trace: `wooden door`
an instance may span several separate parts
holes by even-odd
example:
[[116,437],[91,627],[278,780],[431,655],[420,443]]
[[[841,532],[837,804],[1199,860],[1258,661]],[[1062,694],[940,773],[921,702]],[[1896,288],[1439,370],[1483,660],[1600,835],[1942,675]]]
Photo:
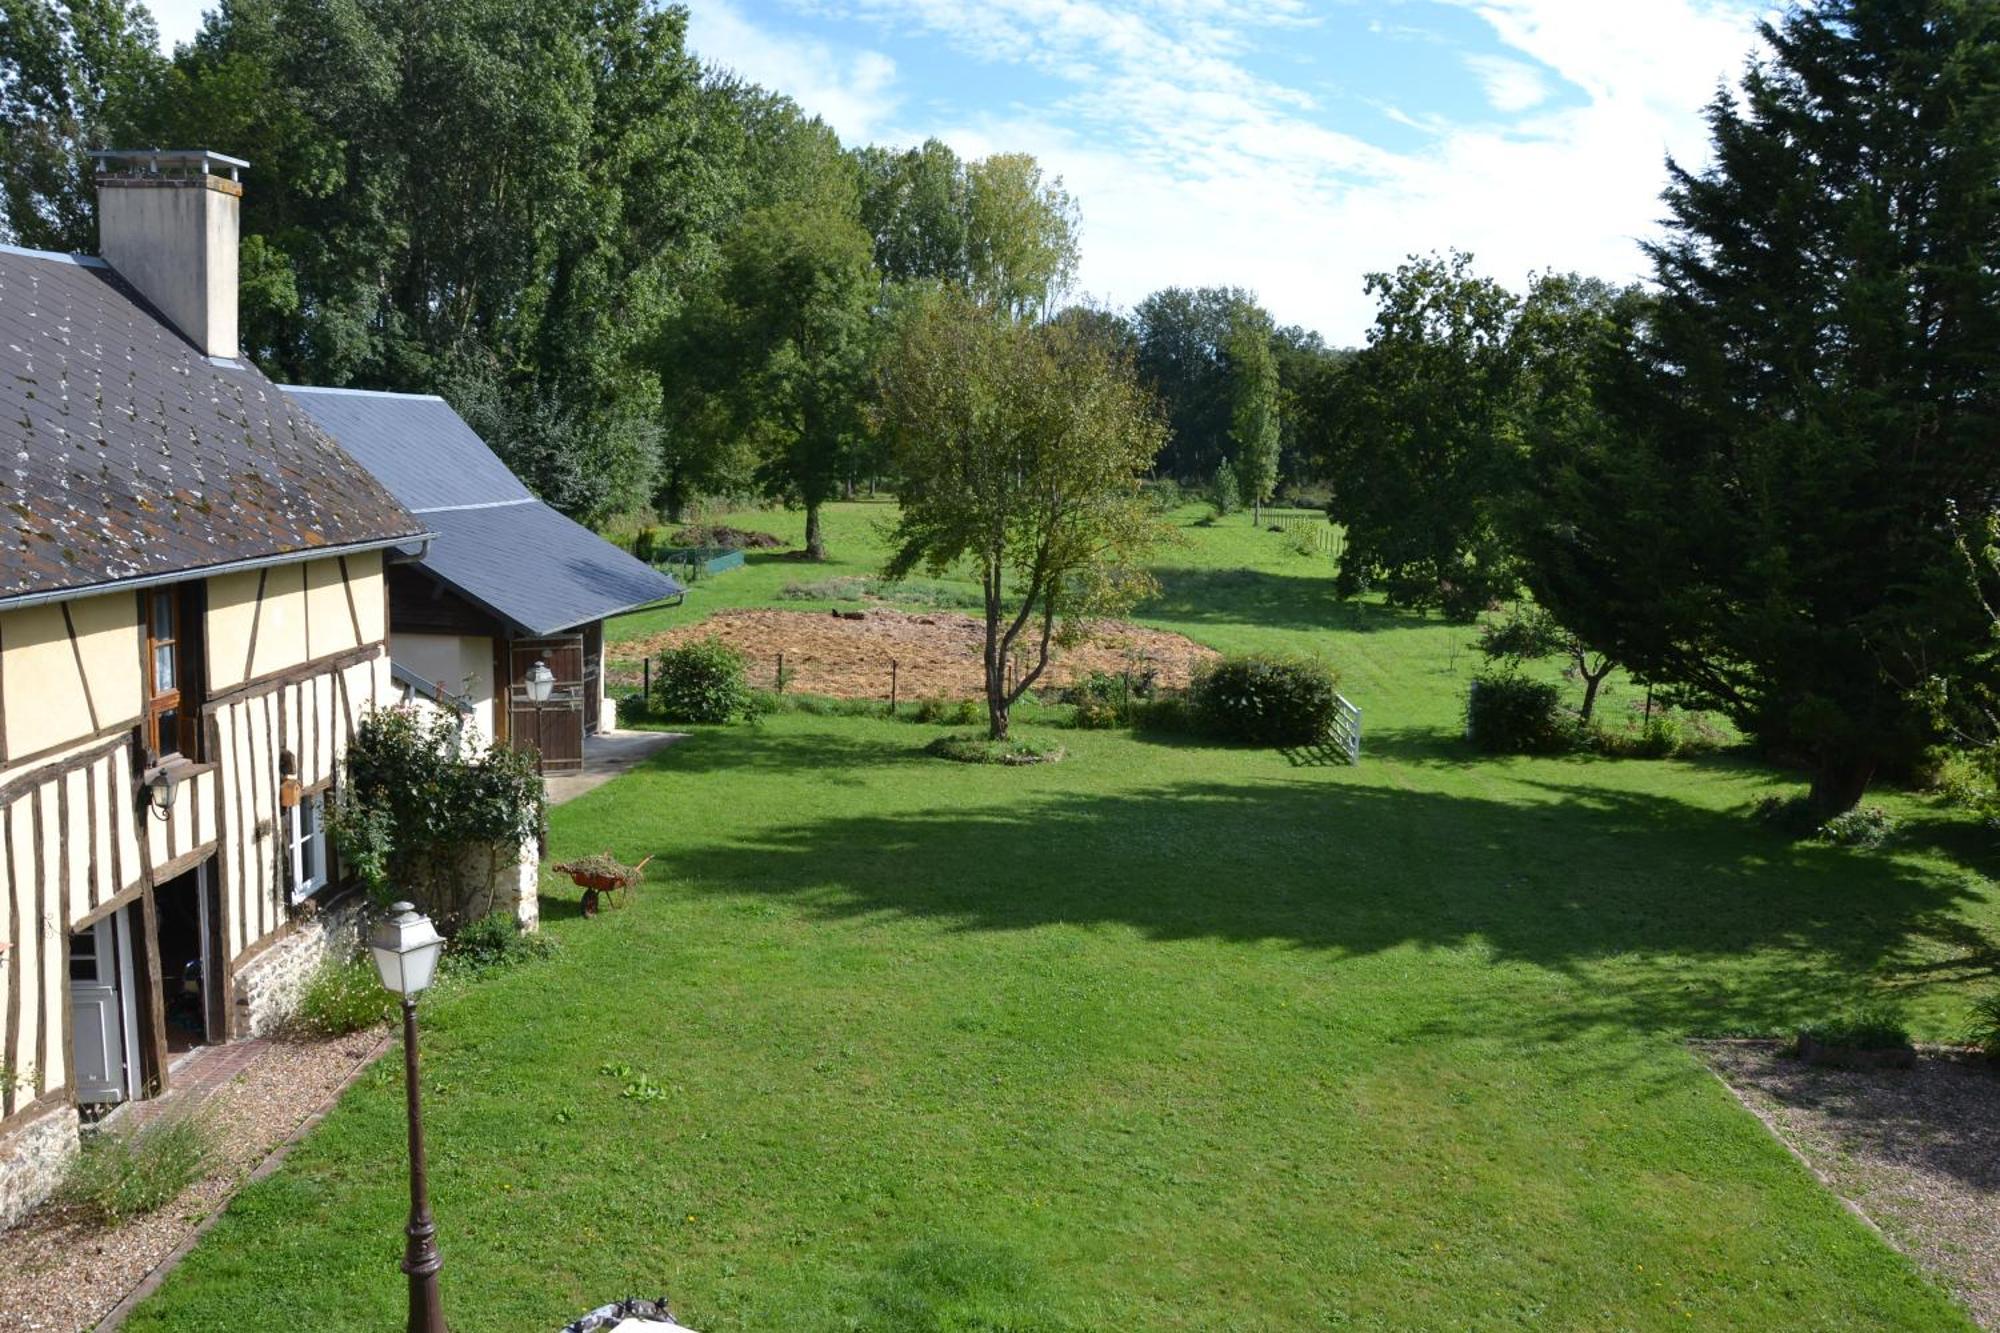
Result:
[[[515,747],[539,750],[543,771],[573,771],[582,768],[584,725],[585,659],[583,635],[577,634],[544,639],[517,639],[508,644],[508,738]],[[529,699],[526,682],[528,672],[536,661],[543,661],[556,676],[551,698],[539,706]]]
[[84,1106],[120,1103],[135,1094],[135,1009],[129,944],[122,910],[71,936],[69,969],[72,1043],[77,1101]]

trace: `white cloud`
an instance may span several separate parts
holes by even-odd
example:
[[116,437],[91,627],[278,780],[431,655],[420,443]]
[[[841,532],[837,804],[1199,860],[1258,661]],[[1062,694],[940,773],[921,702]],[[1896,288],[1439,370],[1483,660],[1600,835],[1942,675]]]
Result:
[[749,21],[732,5],[721,0],[707,0],[690,8],[688,44],[702,59],[731,69],[746,78],[790,96],[810,114],[820,115],[849,143],[876,138],[899,105],[894,60],[874,50],[841,51],[813,38],[771,32]]
[[1474,54],[1464,57],[1465,65],[1481,83],[1488,101],[1497,111],[1516,114],[1548,101],[1550,90],[1538,70],[1526,63],[1500,56]]
[[[1538,268],[1574,269],[1620,281],[1641,274],[1637,239],[1654,233],[1666,154],[1699,163],[1707,153],[1699,112],[1719,81],[1735,76],[1753,43],[1751,12],[1713,0],[1649,0],[1644,24],[1632,23],[1629,8],[1593,0],[1445,0],[1481,17],[1507,54],[1470,63],[1495,113],[1470,124],[1383,107],[1377,114],[1427,132],[1421,147],[1393,153],[1330,124],[1316,97],[1256,74],[1242,58],[1266,29],[1304,20],[1296,5],[1198,0],[1142,7],[1129,0],[850,0],[846,13],[904,32],[921,28],[975,57],[1022,64],[1059,79],[1080,61],[1098,72],[1051,103],[910,129],[908,139],[936,133],[969,155],[1010,147],[1034,152],[1069,184],[1084,212],[1082,287],[1097,297],[1128,305],[1163,285],[1234,284],[1254,288],[1279,319],[1319,328],[1334,342],[1358,342],[1373,317],[1361,278],[1417,252],[1454,246],[1474,252],[1482,269],[1514,285]],[[1552,82],[1558,79],[1582,100],[1554,106]]]

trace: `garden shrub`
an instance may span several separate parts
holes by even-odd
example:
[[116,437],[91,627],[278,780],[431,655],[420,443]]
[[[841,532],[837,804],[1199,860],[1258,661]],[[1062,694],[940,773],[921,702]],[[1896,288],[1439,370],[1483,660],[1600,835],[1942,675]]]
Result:
[[615,704],[618,721],[621,727],[638,725],[654,720],[653,712],[648,699],[641,693],[635,691],[616,698]]
[[1186,504],[1186,495],[1179,482],[1172,478],[1159,478],[1142,482],[1140,488],[1143,498],[1156,513],[1167,513]]
[[1274,746],[1310,746],[1326,740],[1336,713],[1336,679],[1325,663],[1312,659],[1261,653],[1228,657],[1205,664],[1196,670],[1188,694],[1190,712],[1202,730],[1220,739]]
[[1129,681],[1124,676],[1100,671],[1094,671],[1066,686],[1061,699],[1073,707],[1072,724],[1079,729],[1107,729],[1123,725],[1127,720],[1131,705],[1149,696],[1153,688],[1154,674],[1150,671]]
[[345,781],[340,785],[329,827],[344,862],[363,878],[379,902],[408,898],[429,914],[445,934],[492,911],[492,880],[466,874],[465,857],[484,849],[496,858],[514,855],[543,828],[545,790],[533,752],[484,744],[467,735],[457,714],[407,707],[375,709],[362,718],[344,759]]
[[1801,1042],[1814,1041],[1826,1046],[1845,1047],[1867,1050],[1889,1049],[1909,1045],[1910,1035],[1905,1018],[1897,1006],[1880,1000],[1851,1005],[1801,1027],[1797,1033]]
[[1818,840],[1839,846],[1874,848],[1880,847],[1900,824],[1883,806],[1861,806],[1832,817],[1820,825],[1815,836]]
[[1016,738],[1000,741],[981,736],[949,735],[936,738],[924,747],[926,754],[962,763],[1017,765],[1060,762],[1067,754],[1062,746]]
[[1148,699],[1135,702],[1130,711],[1131,723],[1135,730],[1167,734],[1189,734],[1196,729],[1186,696],[1179,694],[1160,694]]
[[1967,1044],[1977,1047],[1990,1059],[2000,1060],[2000,990],[1995,990],[1973,1001],[1966,1033]]
[[1467,695],[1467,737],[1479,751],[1496,754],[1555,754],[1573,747],[1576,740],[1576,726],[1560,707],[1558,686],[1509,671],[1485,671],[1474,677]]
[[746,683],[744,657],[714,635],[666,650],[655,667],[654,696],[660,717],[672,723],[725,723],[752,713],[751,693]]
[[913,720],[921,724],[961,726],[976,724],[985,717],[986,709],[982,701],[974,699],[949,700],[942,697],[934,697],[920,700],[913,715]]
[[371,1028],[388,1021],[393,1015],[394,1001],[383,987],[371,963],[360,958],[328,958],[322,961],[309,978],[289,1023],[294,1030],[312,1036],[339,1036]]
[[524,962],[550,957],[557,952],[559,945],[555,939],[538,931],[525,931],[515,916],[501,911],[465,925],[451,941],[444,957],[445,964],[453,970],[473,974],[502,969]]
[[1208,499],[1216,516],[1226,516],[1242,507],[1242,495],[1240,483],[1236,471],[1230,462],[1225,460],[1218,465],[1209,488]]
[[635,558],[650,564],[668,548],[662,529],[656,525],[649,525],[640,529],[634,538],[632,550]]
[[1726,735],[1707,714],[1656,704],[1650,714],[1635,712],[1622,729],[1599,729],[1592,736],[1593,745],[1600,752],[1614,758],[1671,758],[1711,752],[1726,743]]
[[207,1173],[214,1156],[212,1137],[205,1125],[190,1113],[174,1116],[136,1131],[95,1133],[86,1137],[56,1194],[59,1202],[108,1227],[164,1207]]

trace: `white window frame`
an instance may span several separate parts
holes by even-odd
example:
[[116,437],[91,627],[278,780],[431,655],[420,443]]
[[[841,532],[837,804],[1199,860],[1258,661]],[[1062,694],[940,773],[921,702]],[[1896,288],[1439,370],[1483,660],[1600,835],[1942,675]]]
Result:
[[296,905],[323,889],[328,883],[328,840],[325,823],[325,799],[322,793],[303,796],[291,810],[288,834],[288,852],[292,878],[290,901]]

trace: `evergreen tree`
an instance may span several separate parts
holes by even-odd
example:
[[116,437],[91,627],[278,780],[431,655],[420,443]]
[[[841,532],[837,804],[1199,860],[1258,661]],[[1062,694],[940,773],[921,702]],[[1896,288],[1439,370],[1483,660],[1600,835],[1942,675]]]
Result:
[[1537,590],[1569,626],[1640,673],[1720,706],[1770,748],[1811,762],[1813,802],[1823,814],[1852,808],[1880,768],[1910,759],[1956,704],[1990,685],[1995,632],[1969,582],[1952,519],[1993,513],[2000,496],[2000,11],[1982,0],[1828,0],[1762,29],[1769,53],[1746,73],[1739,98],[1720,93],[1707,110],[1715,165],[1696,173],[1670,163],[1669,236],[1651,249],[1660,296],[1615,305],[1593,338],[1597,385],[1565,422],[1538,426],[1533,504],[1542,514],[1529,554]]

